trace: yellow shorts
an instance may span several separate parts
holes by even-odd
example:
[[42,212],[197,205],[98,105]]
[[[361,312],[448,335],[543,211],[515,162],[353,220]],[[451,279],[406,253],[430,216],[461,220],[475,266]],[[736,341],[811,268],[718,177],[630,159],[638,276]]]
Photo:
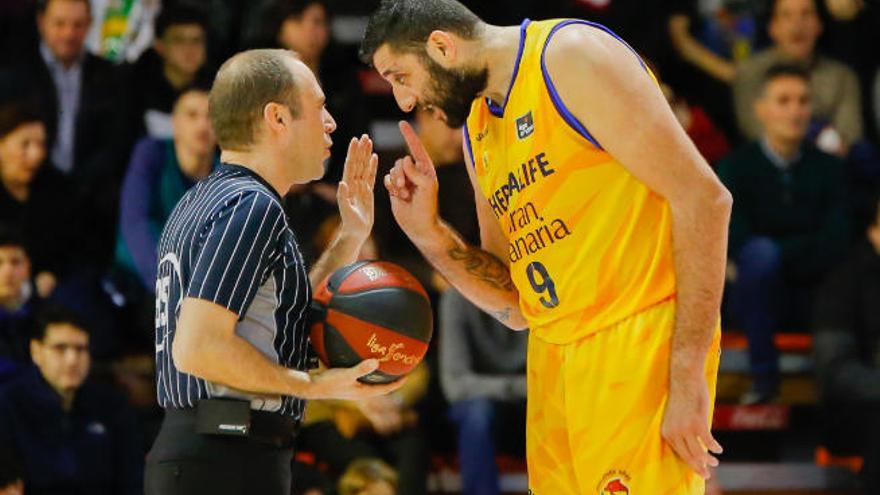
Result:
[[[661,425],[668,392],[668,367],[675,312],[673,300],[656,305],[609,328],[572,343],[561,345],[547,343],[531,334],[529,343],[528,369],[527,457],[530,489],[534,495],[657,495],[704,494],[704,481],[661,439]],[[716,332],[705,366],[711,400],[713,404],[720,353],[720,326]]]

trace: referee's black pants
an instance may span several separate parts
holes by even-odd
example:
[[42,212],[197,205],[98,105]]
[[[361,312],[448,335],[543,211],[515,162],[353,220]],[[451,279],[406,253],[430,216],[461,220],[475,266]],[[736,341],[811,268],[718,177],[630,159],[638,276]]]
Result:
[[168,409],[157,438],[147,457],[145,476],[145,495],[191,495],[195,494],[224,495],[289,495],[291,491],[291,462],[293,454],[292,441],[283,447],[245,436],[211,435],[195,433],[195,416],[192,412]]

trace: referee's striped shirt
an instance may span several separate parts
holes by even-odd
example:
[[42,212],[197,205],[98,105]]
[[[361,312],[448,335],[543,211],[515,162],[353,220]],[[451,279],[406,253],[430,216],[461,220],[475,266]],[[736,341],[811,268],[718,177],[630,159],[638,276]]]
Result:
[[[158,403],[164,408],[193,408],[200,399],[226,397],[250,400],[252,409],[274,411],[301,419],[304,402],[294,397],[251,394],[204,380],[177,370],[172,359],[172,350],[181,303],[187,296],[217,303],[239,315],[235,331],[272,361],[289,368],[307,370],[309,362],[306,320],[311,293],[307,271],[278,196],[272,187],[254,172],[241,166],[222,164],[217,170],[186,193],[173,211],[164,228],[159,245],[159,262],[156,289],[156,308],[155,335]],[[232,368],[238,363],[227,363]]]

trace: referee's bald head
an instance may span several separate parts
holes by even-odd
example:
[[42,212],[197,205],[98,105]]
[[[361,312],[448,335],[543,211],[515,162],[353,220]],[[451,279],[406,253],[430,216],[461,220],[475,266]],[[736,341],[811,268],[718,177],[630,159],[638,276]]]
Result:
[[209,104],[210,117],[220,148],[226,150],[245,150],[255,143],[266,105],[273,102],[287,106],[295,119],[299,112],[299,91],[293,68],[294,64],[301,63],[295,53],[288,50],[278,49],[259,49],[245,51],[237,54],[223,64],[217,74],[210,93]]

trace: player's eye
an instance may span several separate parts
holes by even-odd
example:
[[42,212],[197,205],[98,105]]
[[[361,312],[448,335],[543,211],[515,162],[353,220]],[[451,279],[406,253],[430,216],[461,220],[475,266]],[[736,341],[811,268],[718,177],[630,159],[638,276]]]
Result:
[[399,76],[395,76],[395,82],[402,85],[405,85],[406,81],[406,80],[405,76],[401,75],[397,75]]

